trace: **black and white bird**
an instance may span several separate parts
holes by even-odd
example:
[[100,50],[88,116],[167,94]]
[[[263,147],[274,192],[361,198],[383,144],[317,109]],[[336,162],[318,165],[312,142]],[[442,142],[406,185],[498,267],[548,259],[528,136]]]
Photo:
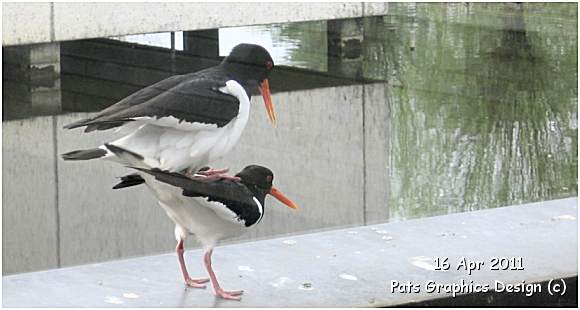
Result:
[[[230,54],[217,66],[189,74],[173,76],[138,91],[102,111],[93,117],[69,124],[64,127],[68,129],[86,127],[85,132],[117,128],[124,136],[108,144],[140,154],[147,166],[171,172],[186,171],[188,175],[192,175],[200,168],[222,157],[234,147],[247,123],[250,109],[251,90],[258,86],[264,100],[270,121],[275,125],[276,117],[270,95],[268,77],[275,65],[267,50],[258,45],[248,44],[240,44],[233,48]],[[104,144],[97,148],[69,152],[62,155],[64,160],[86,160],[98,158],[120,161]]]
[[[240,300],[240,296],[244,291],[226,291],[221,288],[212,268],[211,257],[215,246],[222,239],[241,235],[245,230],[258,224],[265,214],[265,198],[269,193],[287,206],[298,210],[298,206],[273,186],[273,174],[271,170],[262,166],[254,165],[247,166],[235,175],[240,181],[228,179],[218,179],[190,178],[180,173],[164,171],[157,169],[143,168],[142,160],[140,156],[118,147],[106,144],[109,150],[125,160],[129,165],[133,164],[137,165],[138,175],[145,180],[145,184],[154,192],[160,204],[175,225],[176,250],[180,267],[185,283],[189,286],[199,288],[205,288],[205,282],[211,281],[216,296],[226,299]],[[183,247],[185,239],[192,234],[202,243],[204,250],[203,260],[210,278],[199,278],[195,279],[190,277],[185,264]]]

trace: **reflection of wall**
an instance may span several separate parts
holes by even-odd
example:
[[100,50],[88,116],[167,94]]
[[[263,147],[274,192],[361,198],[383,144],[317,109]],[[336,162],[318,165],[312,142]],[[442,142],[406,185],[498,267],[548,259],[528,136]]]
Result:
[[[62,130],[64,124],[85,117],[88,113],[67,114],[3,122],[3,213],[3,269],[5,274],[66,266],[169,251],[174,249],[173,226],[144,187],[114,191],[110,189],[116,182],[115,177],[130,171],[113,163],[97,161],[83,162],[62,162],[57,154],[102,143],[111,133],[84,134],[79,130]],[[294,213],[268,198],[267,214],[262,223],[243,238],[247,239],[335,226],[356,225],[387,220],[386,195],[386,147],[382,144],[386,135],[386,109],[384,84],[328,88],[275,94],[273,98],[279,118],[277,129],[268,124],[261,97],[254,98],[250,122],[237,147],[223,160],[214,166],[228,166],[233,170],[239,170],[246,164],[259,163],[269,167],[276,173],[275,184],[302,207],[299,213]],[[363,125],[363,110],[366,119]]]
[[61,109],[60,50],[60,43],[42,44],[25,46],[7,47],[2,47],[3,78],[2,93],[3,107],[3,120],[24,117],[31,115],[44,115],[58,113]]
[[[106,39],[87,40],[30,46],[20,46],[3,48],[3,121],[42,115],[72,112],[94,112],[99,111],[138,90],[173,75],[190,73],[216,65],[222,60],[216,56],[196,56],[200,50],[189,50],[172,52],[166,48],[154,47]],[[269,78],[272,92],[281,92],[358,84],[362,81],[333,73],[277,65]],[[189,32],[188,46],[193,44],[196,35],[208,35]],[[257,87],[253,92],[258,93]]]
[[181,74],[193,72],[215,65],[220,62],[217,58],[193,57],[185,52],[170,53],[168,49],[156,47],[145,46],[112,40],[101,39],[89,40],[65,42],[61,44],[63,111],[79,111],[87,112],[98,111],[138,90],[175,74]]

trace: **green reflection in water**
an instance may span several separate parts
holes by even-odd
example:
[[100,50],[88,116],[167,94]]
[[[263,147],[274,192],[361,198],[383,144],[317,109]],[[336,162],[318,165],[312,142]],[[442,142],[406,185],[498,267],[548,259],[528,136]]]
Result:
[[[363,70],[365,77],[386,80],[389,94],[386,100],[390,113],[388,124],[389,150],[390,184],[384,184],[389,191],[385,208],[389,208],[391,219],[411,218],[488,208],[577,195],[577,4],[573,3],[418,3],[389,3],[389,15],[380,20],[370,18],[365,20],[366,26]],[[263,26],[257,30],[271,33],[277,45],[284,45],[284,64],[319,70],[326,70],[326,21]]]
[[233,46],[242,42],[260,44],[267,48],[271,54],[276,65],[287,65],[321,71],[326,71],[327,67],[327,62],[326,51],[327,47],[326,36],[326,21],[310,21],[306,22],[287,23],[241,27],[236,27],[220,29],[220,54],[223,56],[227,55]]
[[322,52],[327,50],[326,29],[326,21],[315,21],[313,22],[291,23],[279,24],[280,33],[278,38],[282,38],[293,43],[288,45],[288,54],[285,60],[293,65],[320,71],[327,71],[327,60],[326,53]]
[[577,4],[544,4],[429,4],[393,3],[385,20],[384,48],[387,60],[384,68],[391,92],[389,102],[391,114],[390,126],[391,190],[388,205],[392,219],[409,218],[487,208],[577,195]]

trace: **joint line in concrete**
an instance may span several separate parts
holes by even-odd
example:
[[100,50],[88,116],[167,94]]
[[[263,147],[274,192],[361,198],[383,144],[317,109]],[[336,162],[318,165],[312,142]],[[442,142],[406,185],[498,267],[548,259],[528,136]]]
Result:
[[49,8],[50,6],[50,26],[49,24],[50,30],[50,40],[51,42],[55,42],[56,41],[55,36],[55,27],[54,8],[54,4],[55,3],[51,2]]
[[363,172],[363,225],[367,225],[367,174],[366,167],[367,169],[366,161],[367,163],[366,152],[366,94],[366,86],[363,82],[362,87],[362,144],[363,166],[362,168]]
[[54,169],[54,173],[55,201],[55,216],[56,252],[56,260],[57,268],[61,268],[61,248],[60,227],[59,188],[59,183],[58,164],[59,162],[58,157],[57,130],[57,116],[53,114],[52,119],[52,141],[54,148],[53,161]]

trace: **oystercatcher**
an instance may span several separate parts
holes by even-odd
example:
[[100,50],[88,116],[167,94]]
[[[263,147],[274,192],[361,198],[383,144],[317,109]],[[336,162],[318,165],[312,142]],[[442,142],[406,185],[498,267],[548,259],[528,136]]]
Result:
[[[85,132],[116,128],[125,135],[118,140],[108,143],[141,155],[149,167],[171,172],[186,171],[190,176],[201,167],[220,158],[232,149],[239,139],[249,117],[251,89],[259,85],[270,121],[275,125],[276,117],[270,95],[268,77],[275,65],[267,50],[258,45],[248,44],[239,44],[230,53],[219,65],[195,73],[173,76],[138,91],[102,111],[95,116],[66,125],[66,129],[86,127]],[[118,158],[103,145],[94,149],[72,151],[62,155],[64,160],[84,160],[103,158],[119,162]],[[212,170],[203,174],[209,175],[221,173],[225,170]]]
[[[265,198],[269,193],[287,206],[295,210],[299,207],[273,186],[273,172],[266,167],[255,165],[247,166],[234,176],[240,180],[222,179],[212,179],[201,177],[192,179],[180,173],[165,171],[155,168],[146,168],[142,161],[142,157],[129,151],[113,145],[106,144],[107,149],[123,159],[126,163],[139,171],[138,175],[142,178],[158,199],[161,206],[176,226],[174,231],[177,242],[176,250],[181,271],[186,285],[198,288],[205,288],[205,282],[211,281],[216,296],[226,299],[239,300],[243,291],[227,291],[222,289],[212,268],[211,258],[214,248],[221,239],[241,235],[245,229],[255,226],[263,218],[265,210]],[[188,235],[195,235],[204,247],[204,255],[203,260],[210,278],[191,278],[185,265],[183,244]]]

